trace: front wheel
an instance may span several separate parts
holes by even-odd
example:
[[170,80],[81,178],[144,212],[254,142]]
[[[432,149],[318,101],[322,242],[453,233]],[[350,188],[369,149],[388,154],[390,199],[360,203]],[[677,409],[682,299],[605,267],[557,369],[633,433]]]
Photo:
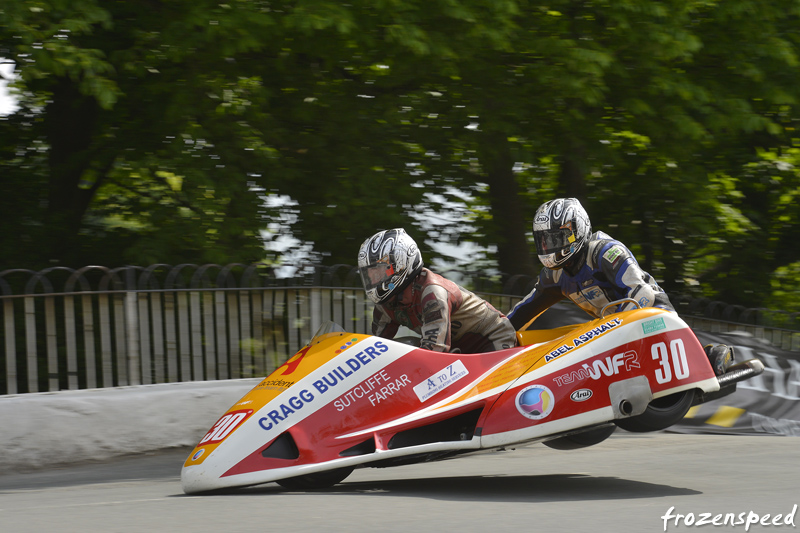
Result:
[[682,419],[693,404],[695,391],[691,389],[653,400],[642,414],[627,418],[615,420],[617,426],[629,432],[649,432],[663,430],[673,425]]
[[604,426],[579,433],[564,436],[551,440],[543,442],[544,445],[557,450],[572,450],[579,449],[595,445],[604,441],[612,435],[616,429],[617,426],[611,425]]
[[302,475],[285,479],[277,480],[276,483],[289,490],[298,491],[315,490],[328,488],[341,482],[352,473],[355,467],[344,467],[338,469]]

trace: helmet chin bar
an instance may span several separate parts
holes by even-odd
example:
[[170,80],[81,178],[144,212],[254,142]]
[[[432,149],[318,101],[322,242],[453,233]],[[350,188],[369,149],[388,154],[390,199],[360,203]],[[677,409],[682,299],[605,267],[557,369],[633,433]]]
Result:
[[540,261],[544,266],[553,270],[559,269],[568,264],[577,252],[576,246],[573,243],[568,250],[564,248],[549,254],[538,256]]

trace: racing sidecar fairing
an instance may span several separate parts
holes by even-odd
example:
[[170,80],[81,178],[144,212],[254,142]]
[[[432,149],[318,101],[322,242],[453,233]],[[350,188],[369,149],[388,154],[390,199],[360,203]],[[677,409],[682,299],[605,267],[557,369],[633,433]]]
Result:
[[605,440],[617,426],[632,431],[662,430],[682,418],[691,405],[734,391],[735,383],[764,371],[757,359],[740,364],[718,379],[696,337],[679,315],[655,307],[617,313],[588,323],[548,330],[518,332],[520,347],[481,354],[440,353],[424,350],[400,341],[346,332],[330,325],[228,410],[203,437],[184,463],[181,476],[184,492],[192,493],[275,481],[287,488],[310,489],[336,484],[357,467],[384,467],[446,458],[461,454],[538,441],[558,449],[580,448]]

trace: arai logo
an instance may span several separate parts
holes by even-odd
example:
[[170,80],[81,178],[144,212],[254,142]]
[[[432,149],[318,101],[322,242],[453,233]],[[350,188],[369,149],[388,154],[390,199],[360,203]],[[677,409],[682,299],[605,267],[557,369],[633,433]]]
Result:
[[590,389],[579,389],[570,394],[570,399],[576,402],[581,402],[587,400],[592,397],[593,393]]

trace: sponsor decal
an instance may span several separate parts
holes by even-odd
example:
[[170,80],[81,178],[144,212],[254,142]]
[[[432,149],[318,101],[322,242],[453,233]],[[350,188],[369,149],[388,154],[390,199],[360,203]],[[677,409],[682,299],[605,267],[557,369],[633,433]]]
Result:
[[422,298],[421,302],[423,306],[423,310],[429,306],[434,305],[438,305],[438,300],[436,294],[433,292],[429,292]]
[[428,323],[437,321],[442,320],[443,314],[441,309],[437,309],[427,312],[424,316],[424,322]]
[[604,334],[622,324],[622,320],[618,318],[615,318],[584,333],[572,340],[574,346],[576,347],[594,338]]
[[434,327],[434,328],[423,330],[422,334],[421,347],[427,349],[431,349],[430,345],[436,345],[439,335],[440,330],[438,327]]
[[549,220],[549,216],[545,214],[539,214],[535,219],[535,223],[538,224],[544,224],[548,222]]
[[368,398],[372,406],[374,406],[391,396],[410,383],[410,380],[406,374],[402,374],[399,378],[389,382],[379,390],[376,390],[374,394],[370,395]]
[[467,375],[468,371],[461,360],[458,360],[431,376],[422,382],[412,388],[421,402],[425,401]]
[[590,301],[603,296],[602,292],[598,287],[593,287],[587,290],[583,290],[582,293],[585,296],[586,300]]
[[[373,345],[367,346],[337,366],[321,378],[312,383],[313,388],[318,392],[320,396],[336,385],[343,382],[358,372],[376,358],[390,349],[383,341],[376,341]],[[259,419],[259,426],[265,430],[270,430],[284,421],[288,417],[316,399],[314,393],[307,389],[303,389],[298,393],[268,412],[265,416]]]
[[575,402],[582,402],[587,400],[592,397],[593,391],[589,389],[579,389],[571,393],[570,399]]
[[657,317],[659,318],[642,323],[642,327],[644,334],[648,334],[656,332],[662,330],[666,329],[665,321],[663,317]]
[[374,345],[366,347],[346,360],[320,379],[314,382],[313,385],[319,393],[324,393],[331,387],[335,386],[357,372],[383,353],[388,352],[388,346],[380,341],[376,341]]
[[565,344],[552,351],[545,356],[545,362],[549,362],[557,358],[575,348],[566,344]]
[[251,409],[246,409],[230,412],[222,416],[200,441],[199,445],[219,443],[223,440],[251,415],[254,411]]
[[339,412],[352,406],[359,400],[366,397],[370,402],[374,406],[400,390],[408,384],[410,384],[410,380],[405,373],[398,378],[393,378],[388,375],[385,370],[382,370],[374,374],[344,394],[334,401],[334,405]]
[[614,245],[606,251],[603,255],[604,259],[613,264],[616,260],[623,252],[622,248],[618,245]]
[[516,397],[516,406],[519,412],[527,418],[534,420],[542,419],[548,416],[553,410],[555,403],[554,396],[551,390],[545,386],[541,385],[531,385],[521,390]]
[[301,409],[310,402],[314,400],[314,395],[306,389],[304,389],[294,396],[293,396],[286,402],[279,405],[278,409],[269,410],[266,417],[259,418],[259,424],[264,430],[268,430],[279,424],[286,419],[286,417]]
[[260,389],[277,390],[284,390],[288,388],[294,384],[294,381],[289,381],[281,379],[264,379],[256,388]]
[[198,460],[204,453],[206,449],[202,448],[198,450],[192,455],[192,456],[191,460],[194,461]]
[[629,371],[634,368],[640,368],[637,352],[631,350],[626,352],[617,354],[593,361],[591,365],[584,363],[581,368],[553,378],[556,384],[560,386],[587,379],[599,380],[603,375],[610,376],[618,374],[622,371]]

